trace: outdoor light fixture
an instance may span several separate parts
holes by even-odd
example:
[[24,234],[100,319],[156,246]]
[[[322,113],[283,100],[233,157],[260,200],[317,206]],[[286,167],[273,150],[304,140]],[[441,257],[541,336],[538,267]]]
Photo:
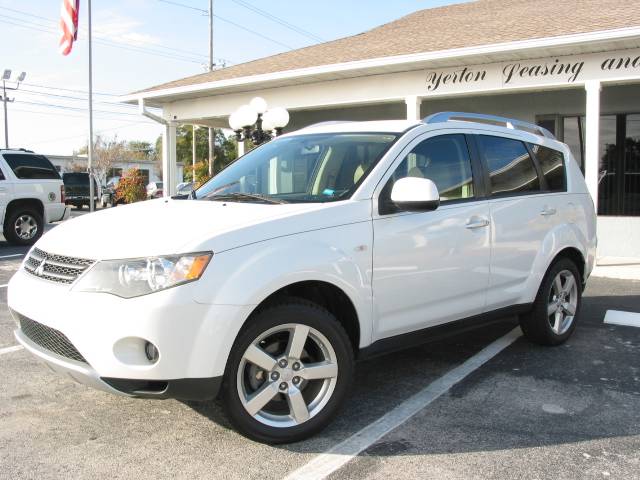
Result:
[[[2,76],[2,93],[0,96],[0,100],[3,104],[4,114],[4,126],[5,148],[9,149],[8,130],[8,119],[7,104],[12,103],[15,99],[8,98],[7,91],[18,90],[21,82],[25,79],[26,75],[24,71],[18,76],[16,80],[11,81],[12,69],[5,69]],[[16,84],[13,87],[7,86],[7,82]]]
[[255,145],[259,145],[281,134],[283,129],[289,123],[289,114],[287,110],[281,107],[267,109],[267,103],[262,97],[254,97],[248,105],[243,105],[230,115],[229,120],[229,126],[235,133],[238,141],[250,139]]

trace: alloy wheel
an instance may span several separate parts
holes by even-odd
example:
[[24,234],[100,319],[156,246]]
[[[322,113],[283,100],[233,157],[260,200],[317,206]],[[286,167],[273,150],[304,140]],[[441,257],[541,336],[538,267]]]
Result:
[[25,240],[29,240],[33,239],[36,235],[38,231],[38,227],[36,219],[32,216],[28,214],[23,214],[18,217],[15,221],[14,226],[14,230],[16,234],[20,239]]
[[578,303],[578,286],[575,278],[572,272],[568,270],[562,270],[557,274],[552,283],[547,310],[548,319],[552,330],[556,335],[561,335],[568,331],[573,322]]
[[292,323],[277,326],[266,331],[253,341],[246,349],[239,365],[237,375],[237,388],[243,407],[254,419],[268,426],[283,428],[292,427],[303,423],[318,414],[328,403],[335,389],[339,372],[336,353],[327,338],[315,329],[306,325]]

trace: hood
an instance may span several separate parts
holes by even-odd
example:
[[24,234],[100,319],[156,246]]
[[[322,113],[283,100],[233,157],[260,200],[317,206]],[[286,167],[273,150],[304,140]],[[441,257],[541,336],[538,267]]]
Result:
[[256,203],[159,199],[107,209],[68,220],[57,226],[43,236],[37,243],[38,248],[51,253],[98,260],[103,259],[131,258],[214,249],[218,251],[257,241],[259,235],[274,234],[262,229],[264,233],[259,234],[257,229],[251,228],[252,233],[246,234],[241,238],[232,235],[235,245],[212,241],[227,233],[242,230],[278,219],[285,219],[322,208],[322,204],[260,204]]

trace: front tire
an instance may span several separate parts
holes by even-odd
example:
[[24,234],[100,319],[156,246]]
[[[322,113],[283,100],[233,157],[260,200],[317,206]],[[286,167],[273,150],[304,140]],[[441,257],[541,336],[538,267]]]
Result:
[[550,267],[543,280],[536,297],[532,311],[520,317],[520,324],[526,338],[538,344],[552,346],[564,343],[574,331],[581,304],[582,286],[581,276],[574,262],[566,258],[561,258]]
[[354,369],[354,356],[350,339],[342,326],[332,314],[316,304],[298,298],[286,298],[282,302],[265,308],[254,315],[238,335],[228,360],[222,388],[222,396],[227,413],[234,426],[244,435],[257,441],[274,444],[296,442],[312,436],[327,426],[337,413],[352,382]]
[[29,246],[33,244],[42,236],[44,228],[44,222],[42,217],[37,211],[27,208],[20,208],[9,212],[4,225],[3,232],[7,241],[12,244],[22,246]]

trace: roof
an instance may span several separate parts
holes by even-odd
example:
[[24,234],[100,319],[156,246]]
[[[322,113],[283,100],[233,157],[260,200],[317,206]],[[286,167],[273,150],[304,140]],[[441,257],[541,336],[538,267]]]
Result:
[[640,26],[640,3],[622,0],[479,0],[478,1],[422,10],[360,34],[295,50],[237,65],[161,84],[136,93],[149,92],[206,83],[300,69],[404,55],[417,54],[552,37],[620,29]]

